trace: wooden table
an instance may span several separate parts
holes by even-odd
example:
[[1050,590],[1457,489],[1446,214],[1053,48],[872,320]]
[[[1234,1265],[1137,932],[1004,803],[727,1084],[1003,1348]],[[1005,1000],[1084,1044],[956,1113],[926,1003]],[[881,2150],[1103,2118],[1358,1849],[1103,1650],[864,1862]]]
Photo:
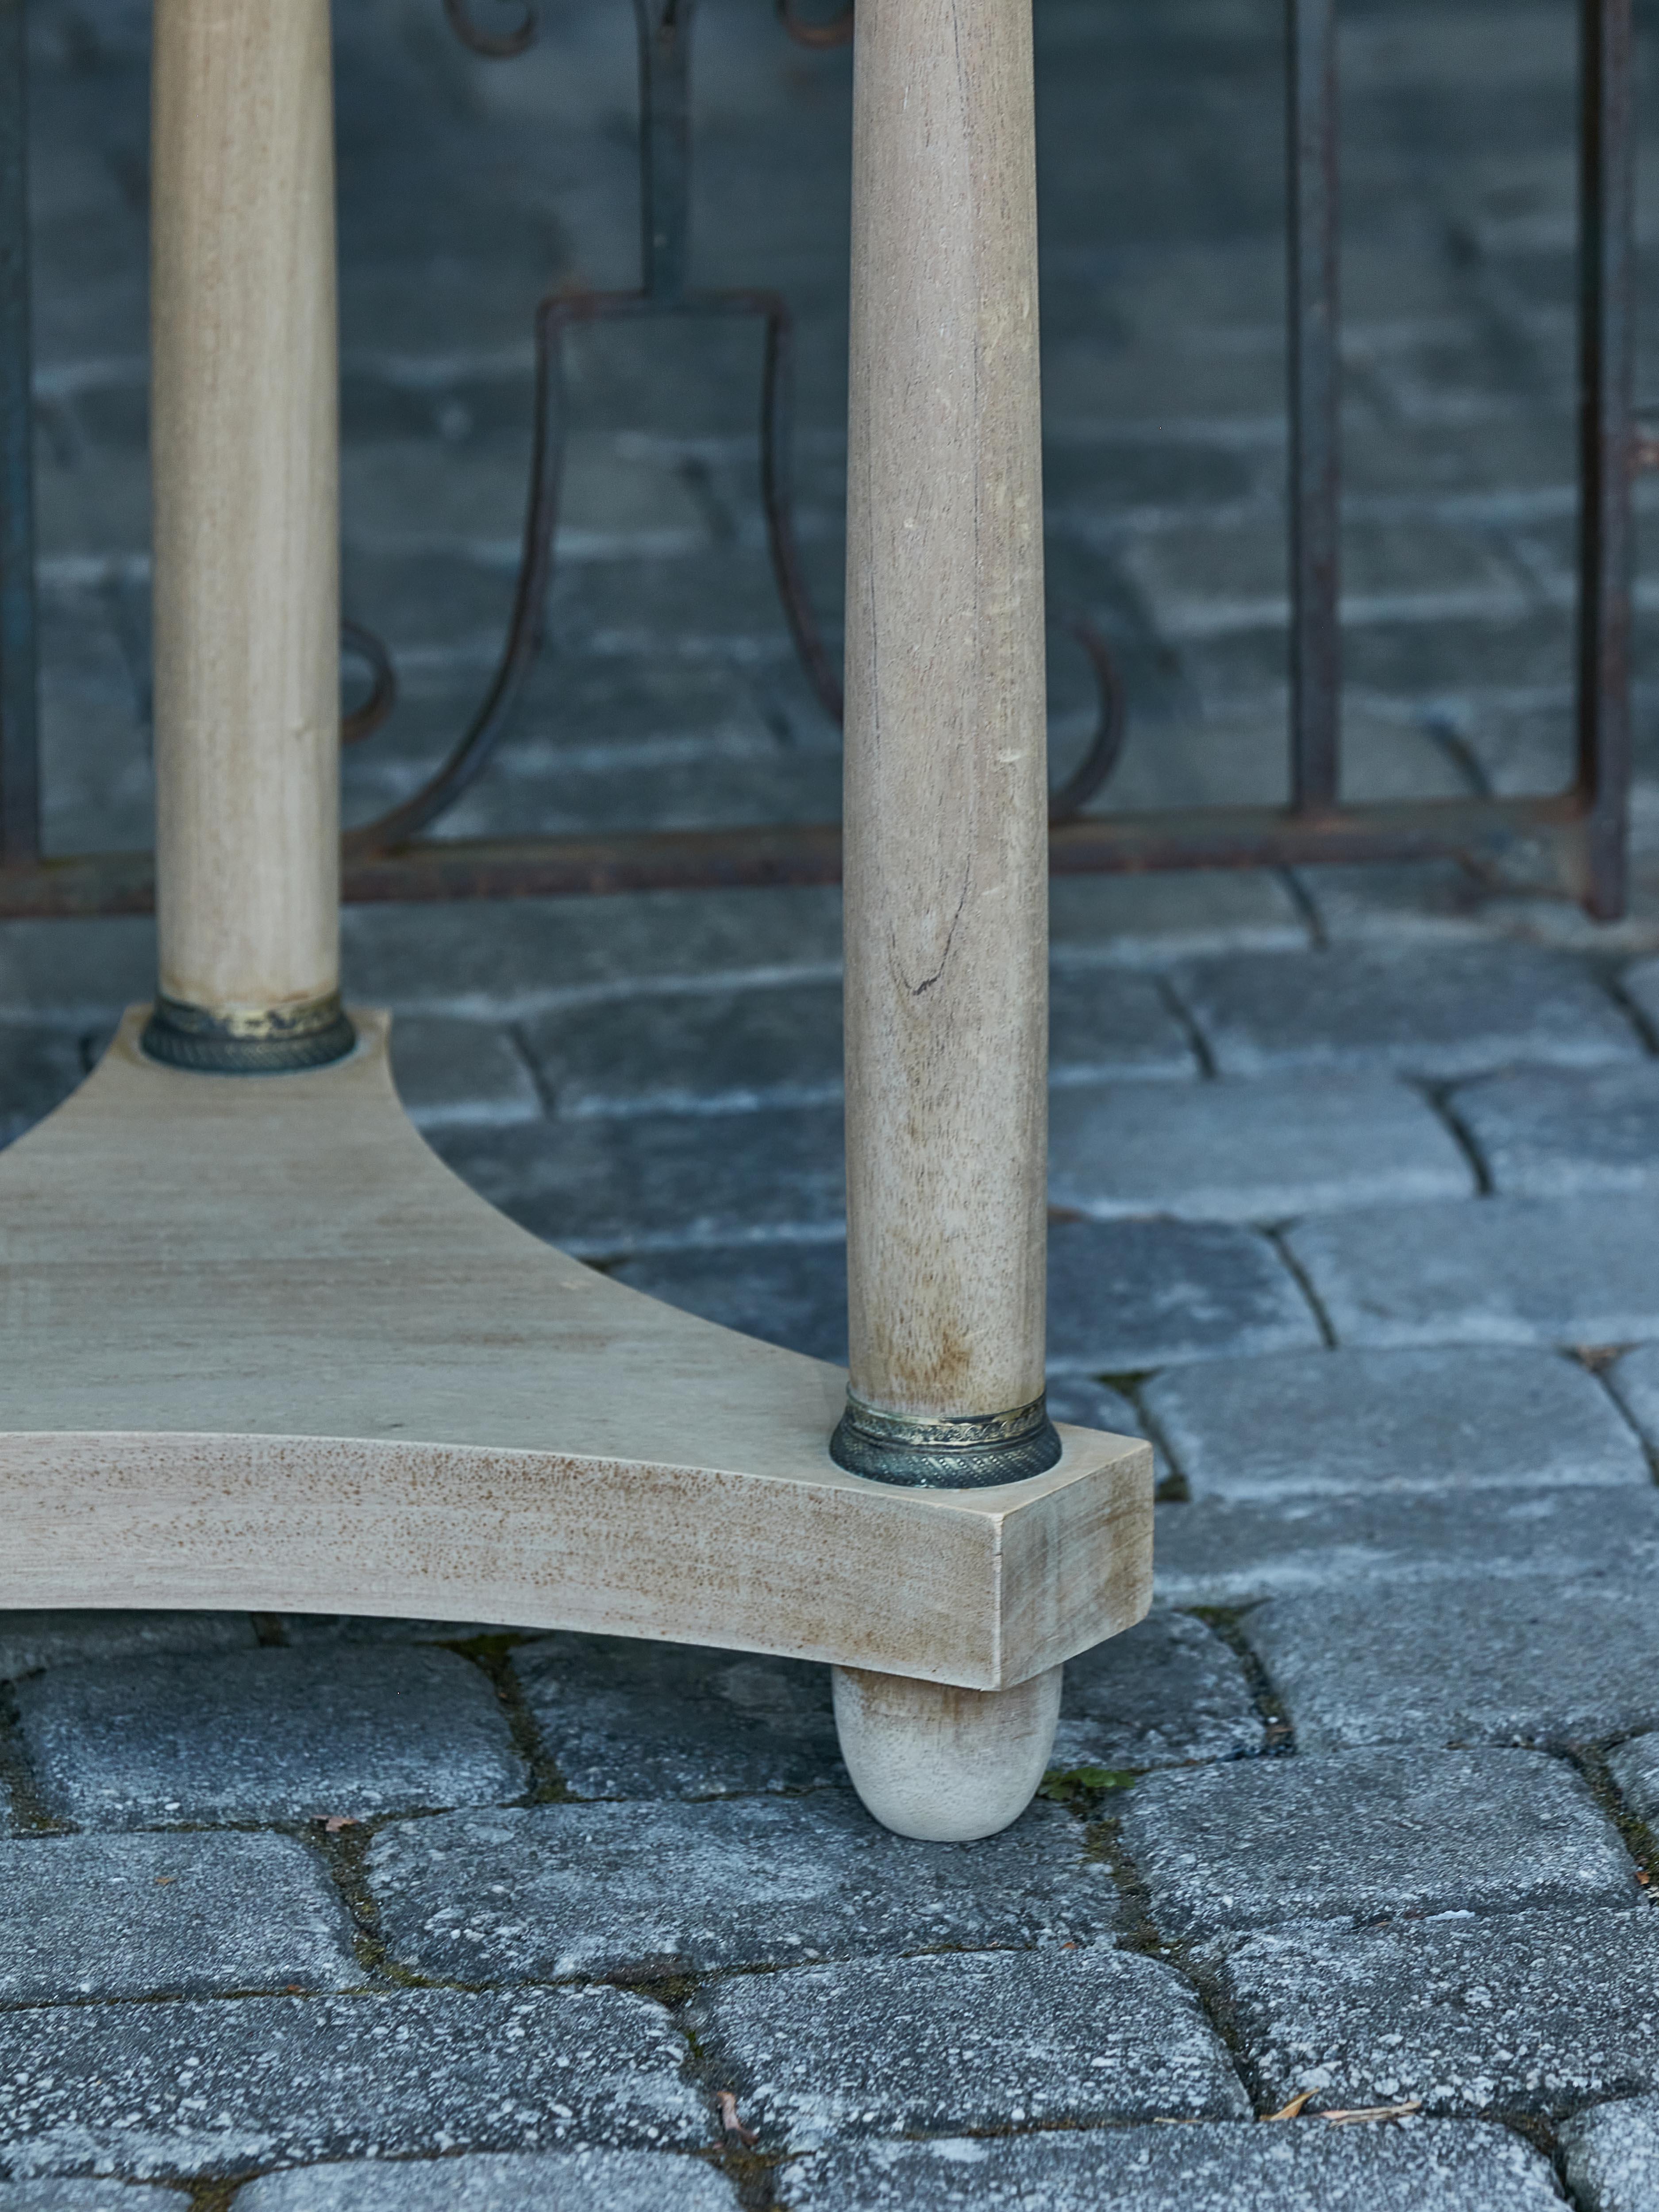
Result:
[[1066,1659],[1142,1617],[1150,1599],[1152,1453],[1142,1442],[1050,1425],[1043,1407],[1047,807],[1030,30],[1028,0],[860,0],[856,52],[847,670],[846,882],[850,1376],[641,1298],[518,1231],[448,1174],[404,1121],[389,1079],[386,1017],[343,1010],[338,980],[338,495],[331,79],[327,0],[156,0],[152,225],[159,986],[79,1095],[0,1161],[5,1394],[0,1442],[0,1603],[352,1610],[606,1630],[828,1661],[850,1772],[876,1816],[907,1834],[965,1838],[1006,1825],[1042,1779]]

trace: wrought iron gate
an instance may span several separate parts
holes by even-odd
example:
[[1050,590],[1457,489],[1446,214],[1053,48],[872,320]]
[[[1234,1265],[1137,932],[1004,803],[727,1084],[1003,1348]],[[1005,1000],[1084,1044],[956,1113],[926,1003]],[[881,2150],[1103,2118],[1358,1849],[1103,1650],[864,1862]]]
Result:
[[[1085,759],[1054,799],[1050,866],[1057,874],[1462,858],[1479,868],[1520,844],[1547,851],[1561,888],[1601,921],[1623,913],[1631,754],[1632,477],[1645,453],[1632,415],[1634,226],[1632,0],[1581,0],[1579,394],[1576,774],[1559,794],[1345,803],[1340,781],[1340,414],[1336,0],[1288,0],[1291,799],[1284,807],[1231,805],[1085,816],[1083,807],[1109,780],[1124,732],[1122,690],[1103,640],[1085,625],[1073,625],[1095,669],[1101,710]],[[506,642],[481,706],[437,771],[407,800],[344,838],[343,894],[348,901],[434,900],[836,882],[841,833],[834,823],[468,840],[423,836],[488,767],[540,647],[555,548],[564,426],[563,337],[574,325],[596,321],[725,316],[755,319],[765,333],[758,439],[768,534],[779,594],[804,671],[828,712],[840,714],[840,684],[805,592],[792,525],[789,466],[792,325],[786,301],[769,290],[697,291],[689,285],[690,40],[696,0],[635,0],[641,61],[641,283],[635,292],[556,294],[537,307],[534,439],[520,568]],[[0,917],[138,913],[153,905],[153,866],[144,853],[47,857],[40,844],[32,493],[23,0],[0,0]],[[392,665],[374,639],[348,624],[347,642],[374,671],[374,693],[343,732],[354,743],[382,726],[396,696]],[[508,58],[530,42],[530,17],[502,36],[481,30],[461,0],[444,0],[453,26],[474,52]],[[851,36],[851,14],[815,23],[778,0],[786,28],[804,46],[826,47]]]

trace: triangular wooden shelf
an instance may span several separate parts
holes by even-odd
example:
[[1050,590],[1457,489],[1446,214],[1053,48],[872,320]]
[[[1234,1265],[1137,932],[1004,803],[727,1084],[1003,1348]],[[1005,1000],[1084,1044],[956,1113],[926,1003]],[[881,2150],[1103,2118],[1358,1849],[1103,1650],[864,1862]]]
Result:
[[80,1092],[0,1159],[0,1267],[5,1364],[0,1387],[0,1603],[10,1606],[160,1606],[401,1613],[672,1638],[796,1656],[987,1690],[1020,1682],[1132,1624],[1147,1603],[1152,1454],[1143,1442],[1070,1428],[1052,1474],[999,1491],[897,1489],[843,1473],[825,1448],[845,1395],[840,1370],[719,1328],[611,1282],[507,1221],[439,1163],[401,1112],[388,1066],[386,1016],[360,1013],[357,1052],[331,1069],[255,1080],[175,1073],[143,1058],[135,1012]]

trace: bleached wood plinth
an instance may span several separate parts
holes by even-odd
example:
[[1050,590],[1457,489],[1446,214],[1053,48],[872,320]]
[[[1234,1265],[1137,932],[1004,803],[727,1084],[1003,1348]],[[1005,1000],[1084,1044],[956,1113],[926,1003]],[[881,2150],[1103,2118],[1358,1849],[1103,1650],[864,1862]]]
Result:
[[331,1069],[262,1079],[180,1074],[143,1059],[135,1012],[82,1090],[0,1160],[0,1605],[151,1606],[403,1613],[608,1632],[775,1653],[986,1691],[1020,1683],[1136,1621],[1150,1601],[1151,1452],[1141,1442],[1071,1428],[1052,1474],[1007,1489],[952,1492],[897,1490],[842,1472],[825,1449],[845,1395],[840,1370],[720,1328],[611,1282],[508,1223],[445,1170],[402,1115],[387,1066],[386,1017],[365,1014],[358,1053]]

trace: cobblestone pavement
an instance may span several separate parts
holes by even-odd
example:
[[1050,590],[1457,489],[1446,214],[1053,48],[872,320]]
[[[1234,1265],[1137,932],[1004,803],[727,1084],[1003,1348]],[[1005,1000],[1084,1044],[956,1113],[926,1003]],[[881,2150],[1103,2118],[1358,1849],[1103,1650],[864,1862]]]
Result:
[[[944,2208],[1285,2212],[1649,2212],[1659,2198],[1659,702],[1642,637],[1633,918],[1597,933],[1513,867],[1486,883],[1446,867],[1062,883],[1054,889],[1053,1400],[1064,1414],[1150,1435],[1160,1456],[1159,1605],[1145,1626],[1076,1663],[1044,1796],[1005,1837],[953,1850],[877,1832],[845,1789],[822,1671],[793,1663],[435,1623],[160,1614],[0,1617],[0,2212],[90,2212],[193,2201],[207,2212],[944,2212]],[[1566,773],[1571,502],[1571,9],[1563,0],[1352,0],[1346,6],[1349,784],[1369,795],[1542,787]],[[1109,805],[1272,798],[1283,786],[1281,190],[1275,0],[1039,0],[1052,595],[1110,633],[1130,686],[1132,735]],[[348,915],[349,988],[393,1009],[404,1095],[443,1158],[520,1220],[643,1289],[827,1358],[842,1351],[837,902],[819,890]],[[536,52],[504,67],[463,57],[433,0],[342,0],[338,11],[349,611],[389,638],[404,686],[398,720],[348,765],[355,815],[406,792],[483,684],[510,587],[528,398],[530,303],[547,286],[630,281],[632,31],[626,0],[550,0]],[[833,813],[837,743],[794,669],[768,581],[750,446],[757,366],[745,340],[683,331],[670,343],[584,339],[551,649],[501,767],[453,829],[689,824]],[[145,10],[133,0],[34,0],[41,505],[51,837],[62,848],[148,836],[143,297]],[[699,13],[699,263],[707,281],[779,284],[801,314],[801,538],[831,619],[838,587],[848,64],[787,45],[764,0],[704,0]],[[137,923],[0,930],[0,1139],[62,1097],[151,971]],[[1056,637],[1054,745],[1069,758],[1087,726],[1084,672]],[[1400,2106],[1412,2117],[1334,2125],[1320,2113]]]

